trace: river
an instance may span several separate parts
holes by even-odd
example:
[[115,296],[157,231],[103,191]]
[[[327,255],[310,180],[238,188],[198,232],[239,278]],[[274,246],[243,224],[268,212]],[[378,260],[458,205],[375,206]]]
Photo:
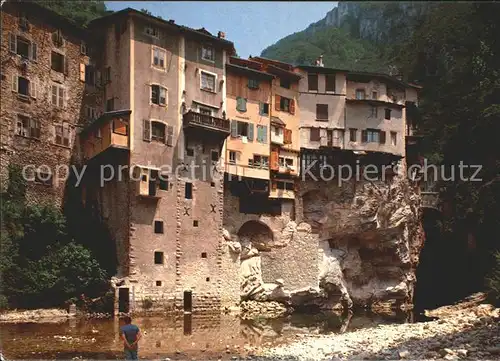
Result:
[[[230,359],[235,356],[245,356],[252,353],[255,348],[281,344],[311,333],[317,334],[338,333],[373,326],[377,324],[402,323],[410,321],[411,314],[375,315],[362,312],[351,315],[295,313],[284,318],[243,320],[236,315],[227,314],[159,316],[137,317],[132,321],[139,326],[143,333],[139,354],[141,358],[202,359]],[[75,358],[98,359],[116,359],[122,357],[122,344],[119,338],[119,328],[121,324],[118,319],[93,319],[77,318],[58,323],[1,323],[0,338],[4,356],[8,359],[70,359]]]

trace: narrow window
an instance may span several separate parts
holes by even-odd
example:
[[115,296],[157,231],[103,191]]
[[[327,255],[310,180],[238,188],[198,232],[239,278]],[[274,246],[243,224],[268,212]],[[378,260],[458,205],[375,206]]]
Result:
[[205,258],[206,260],[207,256],[207,253],[206,252],[202,252],[201,254],[201,258]]
[[219,159],[219,152],[217,151],[212,150],[211,153],[211,160],[215,162],[217,162]]
[[18,94],[25,96],[29,96],[30,95],[29,93],[30,83],[28,79],[24,77],[19,76],[18,79],[18,88],[17,90]]
[[215,187],[215,182],[211,182],[211,187]]
[[391,118],[391,109],[385,109],[385,119],[390,120]]
[[163,221],[157,220],[155,220],[154,223],[154,233],[159,234],[163,234]]
[[55,139],[55,143],[59,145],[68,146],[69,148],[70,144],[70,128],[68,123],[63,123],[63,124],[55,126],[55,135],[56,133]]
[[210,277],[207,277],[206,280],[206,282],[210,282]]
[[316,119],[319,120],[328,120],[328,104],[317,104],[316,107]]
[[151,124],[151,140],[156,142],[165,143],[166,137],[165,139],[166,133],[166,127],[164,123],[152,121]]
[[350,128],[350,141],[352,142],[356,142],[357,136],[357,129],[354,128]]
[[398,145],[397,144],[397,132],[390,132],[391,140],[391,144],[394,146]]
[[231,163],[235,164],[236,162],[236,152],[234,151],[229,151],[229,163]]
[[318,91],[318,74],[308,74],[308,90],[311,91]]
[[51,56],[51,69],[58,72],[63,73],[64,73],[64,67],[65,59],[64,55],[54,51],[52,51]]
[[237,125],[237,135],[240,136],[244,136],[248,137],[249,131],[248,132],[249,126],[249,124],[245,122],[239,122],[238,120]]
[[248,81],[248,88],[253,89],[259,89],[259,82],[258,80],[253,78],[249,78]]
[[192,148],[187,148],[186,151],[186,156],[192,156],[190,157],[194,156],[194,149]]
[[192,199],[192,183],[188,182],[186,182],[185,185],[185,199]]
[[335,92],[335,74],[327,74],[325,78],[325,83],[326,81],[325,87],[325,91],[328,92]]
[[198,227],[198,223],[199,225],[198,220],[194,220],[193,223],[193,227]]
[[169,187],[169,180],[168,175],[162,174],[159,178],[159,189],[161,190],[168,191]]
[[371,112],[370,116],[373,118],[377,118],[378,116],[378,108],[376,106],[372,106],[371,108]]
[[260,115],[263,115],[268,116],[269,114],[269,104],[267,103],[260,103],[260,109],[259,107]]
[[361,100],[365,99],[365,90],[363,89],[357,89],[356,92],[356,99]]
[[165,68],[166,61],[166,51],[162,49],[158,48],[154,48],[153,53],[153,65],[157,67]]
[[215,79],[216,79],[215,75],[210,74],[202,71],[201,74],[201,89],[206,90],[211,92],[215,92]]
[[290,110],[290,99],[284,97],[280,97],[280,110],[283,111],[289,112]]
[[201,55],[203,60],[209,61],[213,62],[215,59],[215,53],[213,48],[208,46],[203,46],[202,48]]
[[155,251],[157,252],[154,252],[154,260],[155,264],[163,264],[164,262],[164,253],[159,251]]
[[167,104],[167,89],[158,85],[154,84],[152,85],[151,86],[151,103],[159,105],[164,106]]
[[237,97],[237,102],[236,109],[241,112],[246,112],[247,110],[247,99],[241,97]]
[[162,286],[162,281],[157,280],[156,282],[156,286]]
[[378,95],[377,91],[372,91],[372,98],[373,100],[377,100],[378,99]]
[[60,108],[64,107],[65,90],[62,86],[55,84],[51,87],[52,90],[51,95],[52,105],[54,105]]
[[310,141],[320,141],[320,128],[311,128],[310,131]]
[[30,52],[31,42],[19,36],[17,36],[17,54],[22,56],[24,58],[29,58]]

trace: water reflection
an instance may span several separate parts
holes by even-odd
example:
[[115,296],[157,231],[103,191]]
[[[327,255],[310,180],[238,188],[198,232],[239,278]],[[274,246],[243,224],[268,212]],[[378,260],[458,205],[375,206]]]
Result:
[[[346,332],[365,327],[372,327],[382,323],[395,323],[408,322],[408,315],[397,314],[381,316],[371,314],[347,313],[342,315],[330,313],[304,314],[296,313],[284,318],[274,319],[241,320],[237,315],[217,314],[184,314],[165,316],[135,317],[133,321],[140,327],[143,333],[143,338],[140,344],[140,356],[146,358],[169,357],[173,359],[200,356],[205,359],[212,358],[229,358],[235,355],[246,355],[251,345],[255,347],[286,342],[296,338],[297,334],[316,333],[333,333]],[[39,359],[48,358],[67,359],[78,356],[97,359],[114,359],[122,357],[122,343],[119,336],[120,321],[116,319],[98,320],[74,319],[59,324],[45,323],[3,324],[0,330],[0,338],[5,356],[11,359],[22,358]]]

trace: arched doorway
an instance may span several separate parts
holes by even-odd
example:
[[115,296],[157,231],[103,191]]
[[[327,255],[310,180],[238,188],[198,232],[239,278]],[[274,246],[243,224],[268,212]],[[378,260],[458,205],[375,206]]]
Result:
[[261,222],[252,220],[246,222],[242,225],[237,233],[242,243],[243,244],[247,242],[251,243],[252,245],[260,251],[269,251],[271,247],[274,240],[273,233],[268,226]]

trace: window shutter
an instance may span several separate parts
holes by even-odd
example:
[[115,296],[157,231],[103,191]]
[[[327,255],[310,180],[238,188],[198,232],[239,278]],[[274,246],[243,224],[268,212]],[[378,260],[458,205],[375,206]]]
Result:
[[65,107],[67,107],[69,95],[69,93],[67,89],[63,89],[62,91],[63,95],[63,100],[62,100],[64,108]]
[[284,129],[284,143],[287,144],[291,144],[292,142],[292,131],[289,129]]
[[237,137],[237,121],[235,120],[231,120],[231,137]]
[[380,137],[379,140],[380,144],[385,144],[386,142],[386,133],[385,131],[381,131],[380,133]]
[[262,126],[262,143],[267,144],[267,126]]
[[37,60],[37,45],[36,43],[32,43],[31,55],[31,59],[35,61]]
[[84,63],[80,63],[80,81],[85,82],[85,65]]
[[236,102],[237,100],[236,109],[239,111],[241,111],[241,99],[242,99],[241,97],[237,97]]
[[248,126],[248,141],[253,141],[254,137],[254,124],[249,123]]
[[367,130],[362,130],[362,142],[365,143],[367,142]]
[[281,97],[279,95],[275,95],[275,110],[279,111],[281,109],[280,104]]
[[13,75],[12,78],[12,91],[17,92],[18,92],[18,77],[17,75]]
[[270,163],[271,161],[270,168],[273,170],[278,170],[279,168],[279,163],[278,165],[279,160],[278,151],[274,150],[272,150],[270,156]]
[[17,39],[15,34],[11,33],[9,33],[9,48],[10,52],[15,53],[17,53]]
[[291,114],[294,115],[295,113],[295,101],[294,99],[290,99],[290,103],[289,108]]
[[151,127],[150,120],[148,119],[144,119],[143,124],[143,140],[148,141],[148,142],[151,141]]
[[245,112],[247,111],[246,107],[247,103],[247,99],[246,98],[242,98],[242,111]]
[[67,75],[69,74],[69,62],[66,56],[64,56],[64,74]]
[[37,85],[35,80],[30,80],[29,84],[30,86],[30,95],[31,97],[36,99],[37,95]]
[[166,138],[166,142],[167,146],[173,146],[173,139],[174,137],[173,126],[169,125],[167,125],[167,130],[166,128],[167,133]]
[[261,101],[259,104],[259,114],[262,115],[264,114],[264,105]]

